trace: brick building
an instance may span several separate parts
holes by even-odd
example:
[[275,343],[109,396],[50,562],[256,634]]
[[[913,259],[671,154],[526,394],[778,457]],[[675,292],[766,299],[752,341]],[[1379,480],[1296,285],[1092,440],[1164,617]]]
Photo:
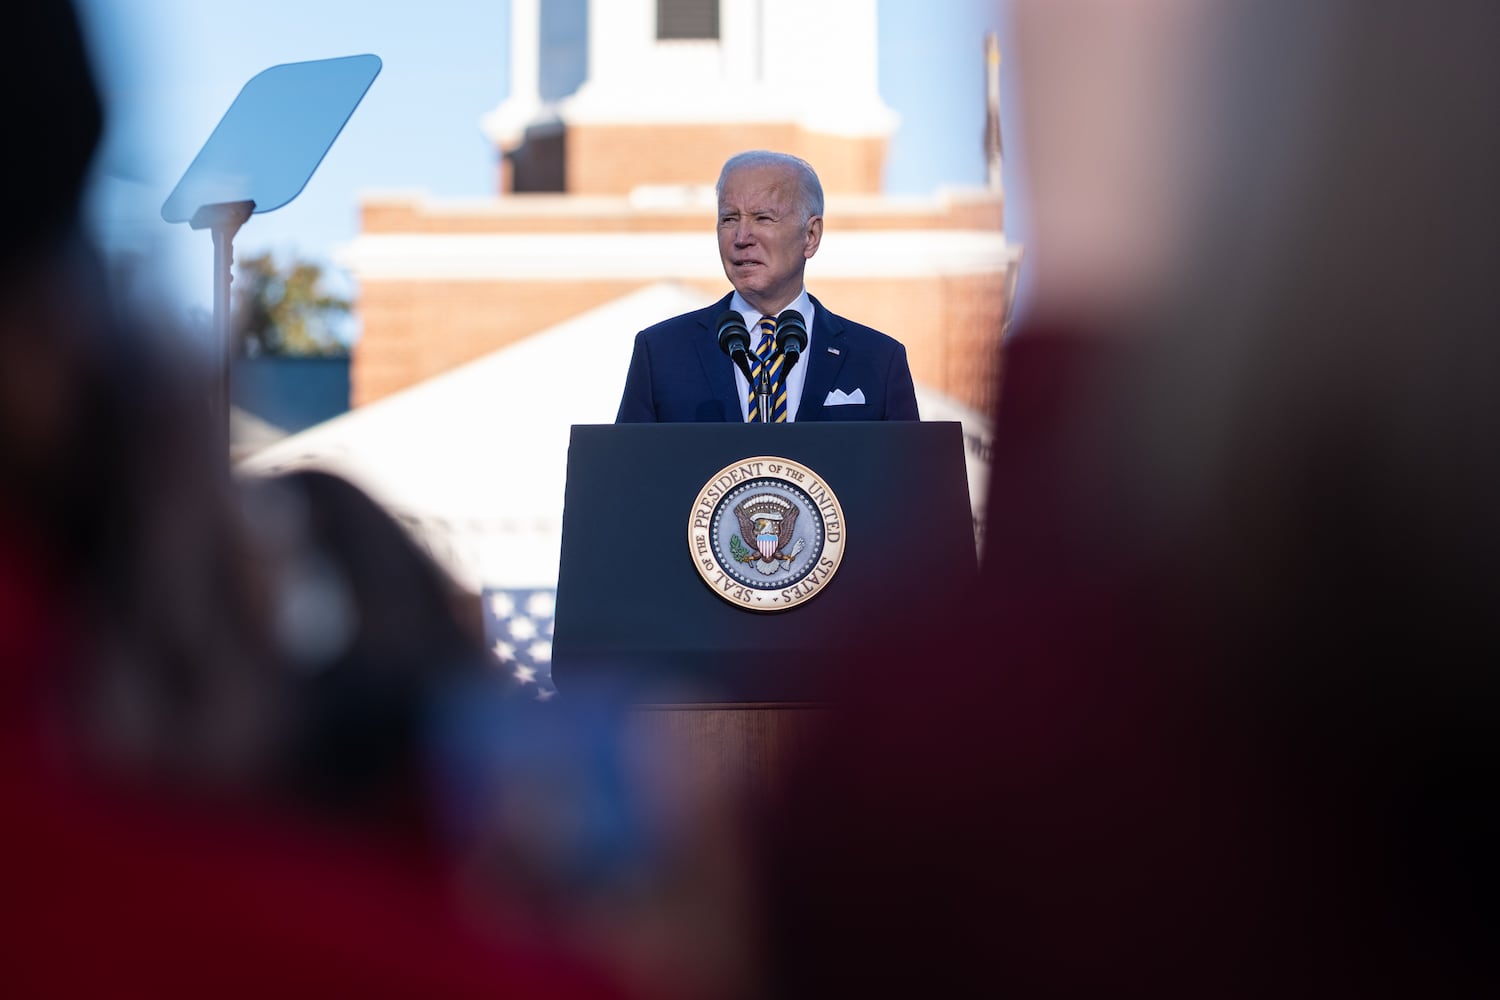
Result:
[[1017,254],[1002,236],[1002,196],[989,190],[940,191],[926,197],[887,197],[880,193],[887,143],[899,123],[877,94],[876,0],[518,0],[511,0],[511,95],[482,121],[497,150],[497,195],[490,199],[437,201],[415,192],[371,194],[363,198],[361,231],[342,258],[359,280],[362,328],[351,379],[354,405],[375,400],[517,341],[564,319],[665,279],[701,292],[704,305],[728,291],[714,242],[714,183],[723,160],[744,148],[772,148],[802,156],[817,168],[827,194],[824,242],[807,269],[808,289],[834,310],[894,334],[907,345],[915,380],[981,411],[989,407],[994,355]]

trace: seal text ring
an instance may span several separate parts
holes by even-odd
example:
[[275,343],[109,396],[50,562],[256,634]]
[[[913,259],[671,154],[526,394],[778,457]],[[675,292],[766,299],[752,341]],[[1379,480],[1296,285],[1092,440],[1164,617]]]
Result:
[[798,462],[774,456],[759,456],[738,461],[719,471],[699,490],[689,515],[688,538],[691,556],[701,577],[722,599],[748,610],[766,612],[783,611],[803,603],[820,593],[837,571],[843,555],[846,533],[843,511],[832,489],[815,472]]

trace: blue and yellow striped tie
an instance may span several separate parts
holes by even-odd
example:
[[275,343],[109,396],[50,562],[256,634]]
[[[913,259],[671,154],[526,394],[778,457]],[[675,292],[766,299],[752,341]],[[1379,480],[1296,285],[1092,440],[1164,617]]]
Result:
[[758,325],[761,336],[754,352],[755,361],[752,365],[749,392],[749,422],[760,422],[757,391],[762,368],[767,367],[770,386],[772,422],[787,422],[787,395],[781,379],[783,357],[775,352],[774,336],[776,324],[775,318],[769,316],[762,319]]

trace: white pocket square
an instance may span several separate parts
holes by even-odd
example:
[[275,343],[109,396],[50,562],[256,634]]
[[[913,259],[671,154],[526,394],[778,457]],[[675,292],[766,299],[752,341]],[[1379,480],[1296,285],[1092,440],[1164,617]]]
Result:
[[851,393],[846,394],[843,390],[837,389],[830,392],[824,402],[824,406],[833,406],[859,404],[864,404],[866,400],[861,388],[857,388]]

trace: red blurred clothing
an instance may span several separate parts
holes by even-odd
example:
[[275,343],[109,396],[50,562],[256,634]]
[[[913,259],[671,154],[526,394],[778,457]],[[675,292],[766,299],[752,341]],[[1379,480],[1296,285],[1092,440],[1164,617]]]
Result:
[[[815,751],[799,762],[766,845],[768,926],[779,996],[881,993],[953,996],[1258,996],[1412,995],[1421,984],[1452,996],[1472,972],[1413,921],[1472,931],[1477,918],[1433,889],[1404,898],[1402,880],[1421,888],[1437,855],[1412,852],[1394,818],[1413,823],[1439,851],[1459,826],[1435,823],[1379,760],[1346,756],[1344,718],[1287,681],[1326,679],[1339,660],[1323,658],[1331,636],[1358,667],[1378,653],[1335,620],[1310,617],[1294,602],[1239,602],[1241,567],[1217,556],[1245,549],[1210,508],[1168,512],[1156,477],[1139,463],[1186,430],[1155,427],[1142,407],[1142,373],[1163,372],[1172,345],[1031,330],[1009,346],[994,448],[984,569],[972,591],[955,594],[942,622],[901,622],[901,634],[875,636],[862,657],[849,657],[830,701],[840,707]],[[1411,775],[1442,778],[1419,744],[1384,748]],[[1359,563],[1350,563],[1344,580],[1357,602]],[[1294,524],[1265,542],[1285,544]]]
[[767,862],[776,880],[771,916],[785,995],[816,996],[843,987],[921,995],[1112,995],[1124,984],[1228,996],[1246,926],[1248,870],[1222,867],[1224,854],[1251,861],[1235,806],[1252,791],[1233,775],[1226,743],[1211,740],[1202,728],[1203,688],[1176,671],[1183,592],[1172,546],[1147,544],[1108,450],[1108,433],[1079,435],[1079,417],[1093,409],[1102,374],[1125,362],[1123,349],[1052,332],[1011,348],[996,435],[984,568],[977,587],[953,595],[944,622],[902,624],[921,646],[891,636],[848,664],[831,701],[841,708],[815,755],[798,768]]
[[270,815],[212,807],[183,798],[128,792],[73,767],[50,688],[69,664],[66,603],[46,583],[41,561],[11,538],[0,543],[0,714],[0,871],[0,992],[7,996],[267,997],[276,995],[621,997],[624,991],[589,965],[550,946],[491,938],[457,907],[445,865],[409,849],[342,832],[316,830]]
[[610,997],[623,995],[608,980],[564,956],[487,939],[453,907],[439,867],[350,840],[254,820],[193,814],[185,808],[137,800],[34,769],[18,775],[8,759],[1,779],[9,822],[0,840],[6,861],[4,990],[10,995],[268,996],[285,994],[343,996],[487,996]]

